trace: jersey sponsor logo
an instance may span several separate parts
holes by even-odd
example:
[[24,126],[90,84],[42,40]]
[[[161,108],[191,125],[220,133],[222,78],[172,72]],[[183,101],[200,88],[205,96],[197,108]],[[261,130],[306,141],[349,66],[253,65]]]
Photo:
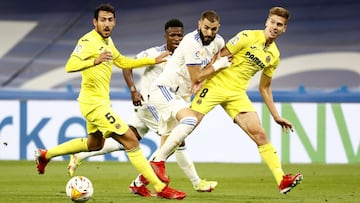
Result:
[[[258,66],[262,69],[265,68],[265,64],[257,57],[253,54],[248,51],[249,52],[246,52],[245,56],[254,64]],[[269,57],[269,62],[270,60],[269,56],[270,57],[269,55],[266,59],[267,61]]]

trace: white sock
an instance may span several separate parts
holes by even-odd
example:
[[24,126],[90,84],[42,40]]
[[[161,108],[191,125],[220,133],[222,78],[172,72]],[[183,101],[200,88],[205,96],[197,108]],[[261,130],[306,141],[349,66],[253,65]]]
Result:
[[155,161],[165,161],[167,157],[171,152],[174,149],[192,132],[195,127],[197,122],[197,118],[195,117],[186,117],[182,119],[181,119],[179,123],[171,132],[169,136],[166,141],[160,149],[157,155],[154,160]]
[[114,151],[125,150],[123,146],[115,140],[111,138],[106,138],[108,139],[105,139],[104,145],[102,149],[98,151],[84,152],[77,153],[76,156],[78,156],[78,157],[80,161],[85,159],[89,157],[100,155],[103,155]]
[[195,186],[199,184],[201,180],[199,176],[198,175],[193,162],[188,155],[186,151],[186,147],[185,146],[183,147],[179,147],[175,152],[175,156],[178,164],[185,174],[189,179],[192,183],[194,187]]

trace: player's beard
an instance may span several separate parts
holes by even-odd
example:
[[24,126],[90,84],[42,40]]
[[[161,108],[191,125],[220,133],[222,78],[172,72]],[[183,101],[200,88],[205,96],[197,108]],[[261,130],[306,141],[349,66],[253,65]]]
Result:
[[201,31],[202,30],[198,30],[199,34],[200,34],[200,38],[204,46],[206,46],[210,44],[215,38],[215,36],[211,37],[212,36],[207,36],[205,39],[205,37]]
[[105,27],[102,31],[101,33],[100,31],[100,35],[104,38],[106,39],[106,38],[110,37],[112,33],[112,29],[108,27]]

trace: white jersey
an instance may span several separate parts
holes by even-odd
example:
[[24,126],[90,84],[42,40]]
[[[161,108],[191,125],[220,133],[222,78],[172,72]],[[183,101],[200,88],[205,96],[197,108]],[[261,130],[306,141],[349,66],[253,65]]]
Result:
[[167,86],[179,96],[186,100],[189,100],[191,96],[190,88],[191,86],[191,82],[190,77],[187,66],[196,65],[201,65],[202,69],[204,67],[211,61],[212,57],[224,47],[225,43],[224,39],[220,35],[216,35],[215,39],[208,45],[206,46],[203,45],[198,30],[196,30],[187,34],[186,34],[173,54],[171,59],[167,63],[163,71],[158,78],[154,81],[153,85],[159,86],[160,85]]
[[[160,64],[151,65],[145,67],[144,71],[141,77],[140,86],[140,92],[145,100],[142,106],[135,107],[135,112],[128,122],[128,124],[136,128],[142,138],[151,128],[154,132],[158,133],[158,114],[155,108],[148,103],[148,97],[150,89],[152,83],[159,75],[163,70],[165,66],[165,62]],[[137,54],[136,57],[137,58],[149,57],[154,58],[158,56],[162,53],[166,51],[166,44],[154,47],[145,50]],[[167,59],[171,57],[172,56],[168,56]]]
[[[158,64],[152,65],[146,67],[141,77],[140,84],[140,92],[143,96],[145,101],[147,101],[150,89],[150,87],[152,83],[159,75],[163,70],[165,66],[166,63],[162,63]],[[155,58],[167,50],[166,48],[166,44],[163,45],[154,47],[145,50],[136,55],[136,58],[141,58],[146,57]],[[168,55],[167,60],[172,56]]]

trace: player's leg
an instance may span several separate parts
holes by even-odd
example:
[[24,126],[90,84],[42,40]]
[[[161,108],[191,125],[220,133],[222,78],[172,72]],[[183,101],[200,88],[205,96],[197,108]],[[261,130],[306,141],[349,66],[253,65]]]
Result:
[[153,185],[156,192],[159,197],[171,199],[182,199],[186,197],[186,194],[183,192],[175,190],[169,187],[158,178],[143,154],[142,150],[141,150],[139,145],[139,141],[136,135],[120,117],[110,108],[105,109],[107,121],[104,120],[102,128],[105,127],[103,130],[105,137],[111,137],[123,145],[129,159],[132,165]]
[[235,121],[249,136],[257,145],[261,157],[264,162],[268,167],[272,173],[275,179],[280,191],[280,193],[285,194],[288,192],[298,184],[300,183],[303,177],[300,173],[293,176],[289,174],[288,175],[284,175],[280,159],[274,147],[267,138],[265,131],[261,126],[259,118],[256,112],[247,112],[245,113],[240,113],[235,117]]
[[179,124],[174,128],[172,130],[165,143],[163,144],[154,160],[150,162],[152,166],[161,180],[165,181],[169,181],[169,179],[165,172],[165,162],[168,156],[179,144],[183,142],[188,135],[193,131],[197,124],[197,119],[194,113],[191,109],[187,108],[183,108],[177,112],[176,117],[179,122]]
[[[143,119],[148,120],[149,115],[150,117],[150,121],[152,116],[151,114],[144,114],[144,109],[146,109],[145,105],[141,106],[143,107],[138,108],[129,121],[129,126],[134,133],[137,134],[138,138],[140,138],[144,137],[147,132],[148,134],[149,128],[145,123]],[[149,181],[141,174],[139,174],[131,183],[129,186],[129,190],[131,193],[146,197],[153,196],[150,190],[146,187],[149,183]]]
[[183,142],[175,151],[175,155],[177,163],[182,170],[188,178],[192,183],[195,190],[201,192],[211,192],[218,185],[217,181],[210,181],[203,179],[200,178],[198,174],[195,166],[193,162],[189,156],[186,150],[185,142]]
[[72,177],[74,176],[75,172],[78,167],[82,162],[84,160],[90,157],[95,156],[102,155],[116,151],[123,150],[124,150],[124,147],[119,143],[113,139],[105,139],[104,145],[102,149],[97,151],[82,152],[73,154],[70,155],[70,159],[67,167],[69,176]]
[[88,138],[76,138],[61,144],[55,147],[48,150],[39,149],[35,150],[36,163],[39,174],[43,174],[46,166],[51,158],[67,154],[71,154],[75,153],[99,150],[103,147],[104,141],[103,135],[101,131],[97,127],[98,125],[91,122],[97,118],[103,117],[103,113],[100,108],[95,108],[91,105],[80,103],[80,109],[82,114],[85,118],[87,120],[86,125],[87,130],[88,134]]
[[111,136],[112,137],[124,145],[126,152],[131,163],[153,186],[158,196],[161,197],[171,199],[182,199],[186,197],[186,194],[183,192],[175,190],[169,187],[158,178],[143,154],[139,146],[139,143],[133,131],[129,127],[126,132],[122,135],[118,135],[113,133]]
[[48,150],[40,149],[35,150],[35,154],[37,169],[39,173],[40,174],[44,174],[46,165],[47,165],[50,160],[54,157],[70,154],[74,153],[87,151],[92,150],[96,150],[101,149],[102,146],[104,142],[102,135],[99,131],[98,131],[94,133],[90,133],[87,138],[76,138],[56,146]]

